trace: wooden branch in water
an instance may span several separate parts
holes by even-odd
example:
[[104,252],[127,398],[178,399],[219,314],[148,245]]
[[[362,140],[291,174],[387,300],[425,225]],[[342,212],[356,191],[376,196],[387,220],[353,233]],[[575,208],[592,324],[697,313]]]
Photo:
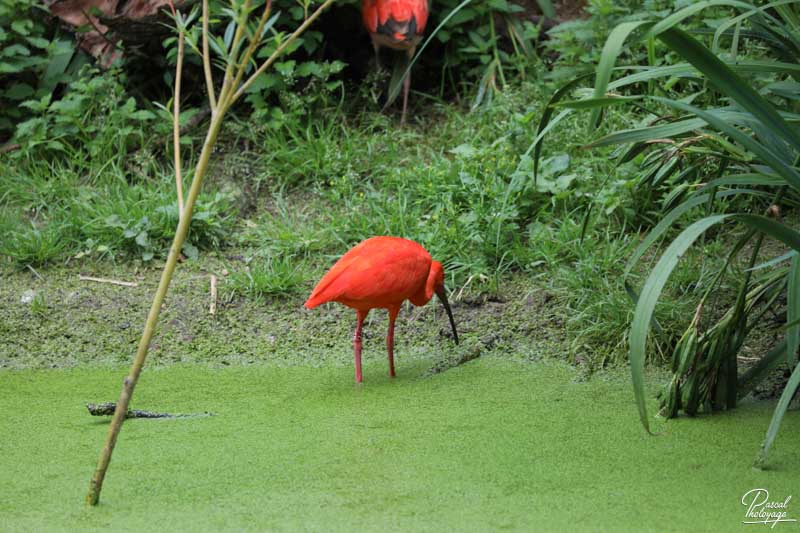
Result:
[[[87,403],[86,406],[89,412],[93,416],[109,416],[113,415],[116,408],[116,402],[106,402],[101,404]],[[126,419],[133,418],[173,418],[177,416],[169,413],[159,413],[133,409],[129,409],[125,416]]]
[[[133,409],[128,409],[124,419],[137,418],[182,418],[206,416],[212,416],[212,413],[179,414],[162,413]],[[117,405],[115,402],[106,402],[101,404],[87,403],[86,406],[89,412],[93,416],[113,416]]]
[[490,350],[496,343],[498,339],[498,335],[490,335],[475,344],[462,351],[458,356],[445,359],[439,362],[427,371],[426,375],[433,375],[444,372],[478,358],[487,350]]

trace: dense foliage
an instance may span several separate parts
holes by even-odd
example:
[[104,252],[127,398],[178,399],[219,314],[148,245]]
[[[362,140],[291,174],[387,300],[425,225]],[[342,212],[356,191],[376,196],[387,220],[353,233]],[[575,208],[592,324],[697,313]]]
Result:
[[[737,222],[747,229],[719,252],[721,261],[709,282],[698,284],[699,302],[687,329],[674,348],[671,359],[673,378],[661,395],[663,413],[672,418],[682,410],[688,415],[736,406],[737,401],[782,361],[794,369],[774,416],[758,462],[763,462],[800,379],[797,351],[800,344],[800,294],[798,290],[800,235],[783,216],[797,203],[800,190],[800,133],[796,127],[800,64],[800,12],[792,3],[774,2],[761,7],[741,2],[734,4],[740,15],[716,20],[709,30],[710,46],[679,29],[691,15],[720,3],[700,2],[662,19],[622,23],[612,31],[603,51],[591,98],[559,104],[568,108],[593,108],[589,123],[598,123],[601,107],[635,102],[646,125],[610,134],[593,142],[592,146],[626,144],[621,161],[640,158],[641,178],[637,185],[662,200],[661,219],[631,257],[626,273],[679,218],[692,212],[696,220],[672,240],[641,289],[631,329],[630,352],[635,389],[643,424],[649,426],[644,402],[643,371],[647,337],[657,301],[679,259],[694,242],[713,227]],[[785,308],[785,340],[771,350],[761,349],[759,362],[746,373],[738,373],[738,356],[749,334],[762,325],[767,311]],[[624,41],[638,38],[647,42],[649,65],[610,83],[612,68]],[[729,309],[718,318],[707,309],[729,286],[724,279],[733,277],[736,289]],[[786,246],[757,264],[767,235]],[[656,39],[666,47],[658,54]],[[743,270],[739,269],[739,256],[744,255]],[[670,63],[658,61],[658,57],[670,57]]]
[[74,51],[74,44],[71,38],[60,34],[50,20],[43,4],[34,0],[3,0],[0,4],[0,141],[7,139],[13,131],[16,124],[29,113],[21,103],[25,101],[50,95],[79,68],[85,58]]

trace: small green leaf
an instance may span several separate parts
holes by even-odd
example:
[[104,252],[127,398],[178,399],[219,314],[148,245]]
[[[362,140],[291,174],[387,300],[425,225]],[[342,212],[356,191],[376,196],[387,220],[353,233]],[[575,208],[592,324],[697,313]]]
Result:
[[24,56],[30,56],[31,54],[30,50],[26,47],[20,44],[14,44],[3,48],[1,56],[5,57]]
[[12,30],[17,33],[25,36],[29,35],[30,31],[34,26],[33,20],[26,19],[20,19],[12,21],[11,26]]
[[142,120],[140,121],[152,120],[156,118],[155,114],[148,110],[139,110],[130,114],[130,117],[135,120]]
[[182,250],[183,254],[188,258],[194,260],[199,257],[199,252],[196,246],[187,241],[185,241],[183,245]]
[[547,17],[552,19],[556,18],[556,11],[553,4],[550,0],[537,0],[537,4],[538,4],[543,14]]
[[149,248],[150,245],[147,232],[143,230],[137,234],[135,240],[136,244],[143,248]]
[[46,39],[39,37],[27,37],[26,40],[32,46],[36,48],[43,49],[47,49],[50,43],[51,42]]
[[17,83],[12,85],[6,90],[1,94],[5,97],[11,100],[19,101],[28,98],[34,94],[34,89],[29,85],[25,83]]

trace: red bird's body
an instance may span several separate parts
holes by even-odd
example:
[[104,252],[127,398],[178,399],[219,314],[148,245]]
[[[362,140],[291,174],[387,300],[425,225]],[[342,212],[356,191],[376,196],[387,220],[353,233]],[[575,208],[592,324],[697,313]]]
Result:
[[379,45],[401,50],[406,50],[417,45],[421,39],[424,32],[428,16],[428,9],[427,0],[362,0],[362,15],[364,23],[372,38]]
[[[362,0],[362,16],[364,24],[370,34],[377,57],[380,46],[406,51],[408,58],[413,57],[415,49],[423,36],[428,17],[428,0]],[[410,80],[410,73],[403,82],[403,109],[401,122],[405,121]]]
[[395,376],[393,358],[394,325],[402,303],[406,300],[417,306],[425,305],[435,293],[442,301],[449,316],[456,343],[458,337],[444,288],[442,265],[437,261],[433,261],[429,253],[420,245],[410,240],[394,237],[373,237],[362,242],[343,255],[318,283],[304,306],[310,309],[324,303],[334,301],[355,309],[357,313],[357,325],[354,338],[356,381],[362,382],[361,361],[361,334],[363,322],[369,311],[374,308],[383,308],[389,311],[389,331],[387,337],[387,347],[391,377]]

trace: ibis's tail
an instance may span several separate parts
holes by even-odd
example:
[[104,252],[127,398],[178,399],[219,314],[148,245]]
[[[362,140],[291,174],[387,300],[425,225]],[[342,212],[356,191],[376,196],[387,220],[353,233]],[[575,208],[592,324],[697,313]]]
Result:
[[307,309],[312,309],[326,302],[327,300],[319,295],[312,294],[304,304]]

